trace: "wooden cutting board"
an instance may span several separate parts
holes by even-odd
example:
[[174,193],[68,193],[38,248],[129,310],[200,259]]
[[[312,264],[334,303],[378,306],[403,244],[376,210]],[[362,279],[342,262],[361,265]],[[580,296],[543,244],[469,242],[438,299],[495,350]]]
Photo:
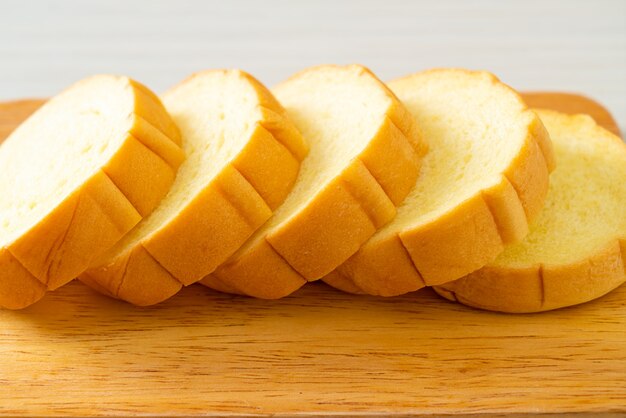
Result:
[[[115,416],[298,415],[393,415],[516,416],[578,413],[591,416],[626,416],[626,285],[600,299],[583,305],[540,314],[510,315],[478,311],[441,300],[430,289],[391,299],[350,296],[316,283],[281,301],[265,301],[216,293],[201,286],[191,286],[167,302],[154,307],[140,309],[99,295],[78,283],[71,283],[23,311],[0,310],[0,415],[57,416]],[[619,132],[609,113],[595,102],[575,95],[538,93],[526,95],[531,106],[589,113],[609,129]],[[0,104],[0,137],[41,104],[41,100]]]

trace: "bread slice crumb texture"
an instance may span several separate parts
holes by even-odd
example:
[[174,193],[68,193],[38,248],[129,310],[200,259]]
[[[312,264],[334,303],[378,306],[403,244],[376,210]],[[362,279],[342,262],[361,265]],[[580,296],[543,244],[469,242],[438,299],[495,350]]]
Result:
[[[126,78],[106,77],[95,82],[91,79],[83,80],[45,105],[16,130],[4,143],[0,149],[0,163],[4,174],[0,178],[0,186],[4,195],[0,202],[0,245],[5,246],[31,227],[40,219],[110,159],[125,139],[124,132],[128,130],[133,107],[133,100],[120,100],[131,90]],[[90,137],[86,138],[86,128]]]
[[307,151],[302,138],[271,93],[250,75],[238,70],[217,70],[198,73],[163,95],[165,105],[181,131],[187,159],[181,166],[172,188],[155,211],[98,260],[81,279],[95,288],[104,288],[108,293],[136,304],[147,305],[159,302],[173,295],[184,285],[189,285],[212,271],[245,242],[248,237],[271,216],[272,209],[280,204],[293,185],[302,159]]
[[584,115],[568,116],[542,110],[540,115],[552,137],[559,167],[552,175],[549,193],[543,210],[532,226],[529,234],[523,241],[508,246],[494,262],[494,266],[518,267],[539,264],[548,264],[552,265],[569,264],[603,248],[609,241],[626,238],[626,148],[617,137],[611,137],[589,117]]
[[188,206],[216,175],[224,169],[243,148],[262,116],[253,86],[249,83],[237,71],[229,72],[215,71],[196,75],[173,89],[163,96],[163,102],[179,128],[183,138],[182,147],[186,155],[186,161],[181,166],[174,183],[167,196],[156,209],[152,215],[144,220],[115,247],[120,249],[137,242],[178,216],[182,209]]
[[[154,208],[169,189],[184,155],[178,145],[180,141],[178,130],[156,96],[144,86],[126,77],[99,75],[80,81],[45,104],[15,130],[0,148],[0,188],[4,196],[0,203],[0,260],[8,264],[0,269],[13,277],[0,280],[2,287],[0,304],[14,308],[27,306],[42,296],[46,289],[56,289],[82,272],[96,256],[109,248]],[[4,301],[12,292],[13,300]]]
[[626,164],[626,146],[622,140],[596,124],[588,115],[567,115],[542,109],[539,113],[553,139],[558,165],[551,177],[550,189],[544,209],[533,224],[527,237],[521,242],[508,246],[496,260],[483,268],[459,280],[436,288],[442,296],[474,307],[505,312],[538,312],[578,304],[600,297],[626,281]]
[[345,281],[350,280],[365,292],[389,296],[416,290],[426,285],[454,280],[493,260],[503,248],[504,243],[519,240],[527,231],[528,219],[534,217],[547,192],[549,171],[553,165],[551,148],[547,135],[536,115],[527,109],[518,94],[489,73],[451,69],[442,69],[418,73],[389,83],[390,87],[406,105],[422,129],[429,151],[423,161],[422,172],[415,186],[398,209],[395,219],[375,234],[358,252],[326,280],[345,290],[355,289]]
[[[340,71],[330,68],[303,74],[275,88],[274,92],[304,136],[313,144],[307,157],[303,162],[300,174],[292,192],[270,220],[258,234],[263,235],[296,214],[314,200],[321,189],[344,170],[348,162],[357,157],[368,143],[361,138],[373,138],[384,120],[391,101],[382,89],[375,85],[375,81],[365,77],[355,76],[353,71]],[[362,88],[360,82],[365,84]]]
[[[303,162],[300,174],[292,191],[270,220],[223,266],[216,271],[211,281],[218,279],[242,293],[260,297],[275,298],[290,294],[308,280],[318,279],[349,257],[370,235],[395,216],[395,204],[399,204],[411,188],[418,174],[420,157],[423,150],[418,129],[400,102],[369,70],[357,65],[341,67],[328,65],[303,71],[275,88],[274,92],[309,143],[311,152]],[[380,152],[383,146],[388,154]],[[389,155],[394,164],[389,164]]]
[[429,155],[424,159],[421,178],[398,210],[396,218],[376,235],[380,237],[435,220],[484,189],[491,187],[500,182],[502,175],[523,147],[533,115],[525,111],[524,105],[510,90],[487,73],[470,73],[451,71],[438,71],[389,83],[390,87],[410,110],[423,130],[425,140],[429,145]]

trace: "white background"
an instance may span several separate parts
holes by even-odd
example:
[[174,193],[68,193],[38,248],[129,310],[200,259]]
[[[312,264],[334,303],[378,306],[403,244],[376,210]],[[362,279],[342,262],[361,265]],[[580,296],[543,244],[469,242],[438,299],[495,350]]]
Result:
[[385,80],[430,67],[455,66],[491,70],[507,83],[524,90],[559,90],[585,93],[607,105],[624,129],[626,125],[626,0],[585,0],[460,1],[448,0],[408,1],[385,0],[365,1],[318,0],[309,2],[268,0],[248,1],[162,1],[156,0],[49,1],[0,0],[0,99],[49,96],[76,80],[94,73],[117,73],[131,75],[160,92],[194,71],[211,68],[241,67],[270,85],[307,66],[323,63],[364,63]]

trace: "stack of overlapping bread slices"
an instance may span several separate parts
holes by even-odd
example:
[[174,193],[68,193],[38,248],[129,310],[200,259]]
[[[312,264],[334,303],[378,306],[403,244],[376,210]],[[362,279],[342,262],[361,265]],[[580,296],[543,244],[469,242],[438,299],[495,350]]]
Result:
[[588,117],[528,108],[520,95],[489,73],[456,69],[437,69],[414,74],[385,84],[363,66],[323,66],[302,70],[270,91],[249,74],[234,69],[198,72],[159,97],[135,81],[125,77],[98,75],[79,82],[50,100],[25,121],[0,145],[0,306],[14,309],[26,307],[76,277],[101,293],[139,305],[151,305],[170,298],[183,287],[197,282],[219,291],[272,299],[288,296],[308,282],[320,280],[351,293],[392,296],[431,286],[443,297],[479,308],[509,312],[534,312],[577,304],[602,296],[626,281],[626,144]]

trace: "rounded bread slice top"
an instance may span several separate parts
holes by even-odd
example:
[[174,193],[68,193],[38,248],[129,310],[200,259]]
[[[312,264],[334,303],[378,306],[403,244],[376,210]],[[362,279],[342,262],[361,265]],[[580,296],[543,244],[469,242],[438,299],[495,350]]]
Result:
[[98,259],[81,277],[84,282],[105,293],[138,305],[155,304],[172,296],[184,285],[192,284],[211,272],[245,242],[247,238],[271,216],[272,212],[283,200],[294,184],[301,161],[308,151],[301,136],[280,105],[266,88],[250,75],[239,70],[214,70],[197,73],[163,95],[164,103],[180,129],[187,158],[181,166],[171,190],[152,214],[141,222],[114,247]]
[[518,241],[528,232],[528,221],[534,219],[542,206],[548,189],[549,172],[554,166],[551,144],[539,117],[527,108],[518,94],[490,73],[457,69],[438,69],[415,74],[389,83],[390,87],[406,105],[421,128],[429,150],[423,162],[422,172],[415,186],[398,210],[396,218],[378,232],[351,258],[324,279],[328,283],[349,292],[391,296],[413,291],[423,287],[453,281],[494,260],[507,243]]
[[[308,281],[321,278],[354,253],[374,232],[395,216],[395,205],[400,204],[413,185],[419,173],[419,162],[424,151],[418,130],[408,112],[391,91],[367,69],[359,65],[339,66],[326,65],[309,69],[295,75],[273,90],[310,145],[310,153],[304,162],[293,190],[271,219],[239,250],[203,283],[210,286],[233,289],[240,293],[265,298],[276,298],[288,295]],[[221,280],[225,286],[214,285]]]
[[4,197],[0,202],[0,306],[19,308],[27,306],[42,297],[46,290],[53,290],[69,281],[85,270],[93,259],[109,248],[154,208],[169,189],[184,155],[181,149],[179,132],[157,97],[146,87],[126,77],[99,75],[82,80],[47,102],[18,127],[0,147],[0,188]]
[[505,312],[538,312],[583,303],[602,296],[626,281],[626,146],[621,139],[598,125],[587,115],[569,115],[540,109],[539,114],[549,131],[554,144],[558,165],[551,177],[550,188],[545,207],[531,227],[530,232],[523,241],[509,246],[489,265],[459,280],[435,288],[442,296],[474,307]]

